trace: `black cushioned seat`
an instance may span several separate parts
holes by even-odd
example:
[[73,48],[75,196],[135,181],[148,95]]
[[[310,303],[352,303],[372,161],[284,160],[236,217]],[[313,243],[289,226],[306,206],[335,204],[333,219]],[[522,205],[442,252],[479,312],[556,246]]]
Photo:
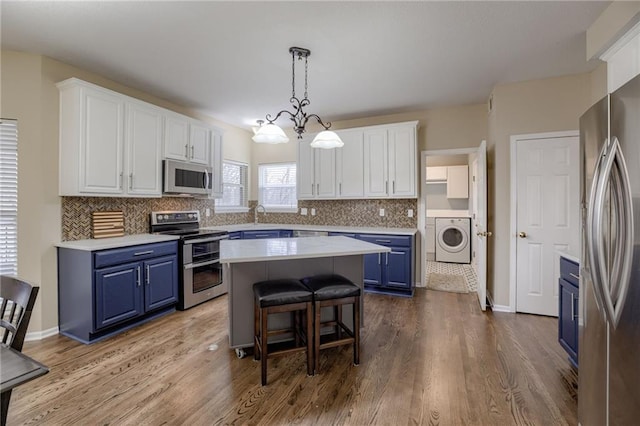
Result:
[[[342,345],[353,344],[353,361],[355,365],[359,365],[360,339],[359,335],[360,321],[360,304],[361,288],[346,278],[336,274],[322,274],[306,277],[300,281],[313,291],[314,309],[314,372],[319,372],[319,350]],[[342,313],[343,305],[352,305],[352,312],[353,326],[350,330],[342,321]],[[325,307],[333,307],[333,320],[322,322],[321,317],[321,310]],[[334,327],[333,339],[325,336],[325,341],[321,341],[321,329],[327,326]],[[343,338],[344,332],[347,336]]]
[[360,296],[362,290],[352,282],[344,277],[334,274],[325,274],[304,278],[302,281],[307,287],[313,291],[314,300],[322,300],[337,299],[347,297]]
[[254,293],[257,301],[260,307],[278,306],[288,304],[312,301],[313,292],[306,286],[298,280],[292,279],[280,279],[278,280],[263,281],[254,284]]
[[[307,375],[313,375],[313,292],[298,280],[294,279],[278,279],[258,282],[253,285],[254,297],[254,358],[261,361],[261,382],[263,386],[267,384],[267,358],[277,355],[284,355],[300,351],[305,351],[307,355]],[[291,313],[291,327],[283,329],[269,329],[268,324],[269,314],[284,313],[285,311]],[[276,350],[268,347],[269,336],[293,334],[295,347]],[[307,319],[303,320],[303,312]]]

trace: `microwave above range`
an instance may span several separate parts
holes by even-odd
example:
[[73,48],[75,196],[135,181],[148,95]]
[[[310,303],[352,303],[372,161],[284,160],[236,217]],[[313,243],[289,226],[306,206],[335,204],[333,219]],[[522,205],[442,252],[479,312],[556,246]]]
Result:
[[212,170],[208,167],[204,165],[173,160],[163,160],[163,194],[174,195],[188,195],[207,196],[211,194],[213,182]]

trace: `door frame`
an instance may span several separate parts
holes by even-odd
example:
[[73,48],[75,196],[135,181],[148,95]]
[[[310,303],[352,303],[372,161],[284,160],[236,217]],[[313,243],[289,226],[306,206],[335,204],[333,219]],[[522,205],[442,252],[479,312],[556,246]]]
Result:
[[524,142],[530,140],[571,137],[579,137],[579,130],[538,133],[513,135],[510,136],[510,220],[509,249],[510,253],[509,272],[509,312],[516,312],[517,271],[517,245],[516,243],[517,233],[517,147],[519,142]]
[[418,227],[420,234],[421,247],[420,254],[420,268],[415,272],[420,274],[419,287],[426,287],[425,277],[426,278],[425,270],[426,264],[426,175],[426,156],[433,156],[462,155],[467,155],[478,152],[477,146],[472,148],[443,149],[439,150],[425,150],[421,151],[420,170],[420,193],[418,207]]

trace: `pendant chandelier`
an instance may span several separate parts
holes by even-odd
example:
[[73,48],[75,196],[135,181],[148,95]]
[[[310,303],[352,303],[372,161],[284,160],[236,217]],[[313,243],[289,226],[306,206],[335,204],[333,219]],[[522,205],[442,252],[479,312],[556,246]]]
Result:
[[[308,58],[310,55],[310,50],[303,48],[295,47],[291,47],[289,51],[292,57],[292,96],[290,99],[294,112],[283,110],[277,113],[275,117],[271,119],[271,114],[266,115],[267,124],[263,124],[264,120],[258,120],[259,127],[252,139],[258,143],[269,143],[273,144],[282,143],[287,143],[289,139],[281,128],[274,123],[283,114],[288,115],[290,119],[294,122],[294,131],[298,134],[298,139],[302,139],[302,135],[305,131],[305,126],[310,119],[314,118],[325,130],[318,133],[310,145],[314,148],[321,148],[328,149],[342,147],[344,144],[338,135],[334,132],[329,130],[331,126],[330,122],[324,123],[320,117],[316,114],[308,114],[302,110],[311,103],[308,97]],[[296,95],[295,90],[295,64],[296,58],[301,61],[304,57],[305,72],[304,98],[300,100]]]

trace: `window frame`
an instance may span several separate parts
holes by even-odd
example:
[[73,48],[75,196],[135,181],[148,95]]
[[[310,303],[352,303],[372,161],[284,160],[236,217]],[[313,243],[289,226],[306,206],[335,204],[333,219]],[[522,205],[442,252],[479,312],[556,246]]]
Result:
[[[286,162],[282,162],[264,163],[258,164],[258,205],[262,205],[267,212],[280,213],[298,213],[297,182],[297,163],[294,161],[288,161]],[[263,175],[262,170],[265,167],[279,167],[285,166],[290,167],[292,166],[296,173],[293,185],[288,186],[293,188],[293,190],[295,205],[290,207],[285,207],[281,205],[270,205],[264,204],[262,197],[263,191],[262,179]]]
[[[241,187],[244,187],[245,198],[242,201],[244,205],[240,206],[229,206],[217,205],[220,198],[215,200],[214,204],[215,208],[215,213],[245,213],[249,212],[248,202],[249,180],[249,165],[244,162],[232,160],[223,160],[222,164],[223,166],[222,177],[223,197],[225,185],[229,185]],[[226,183],[224,180],[224,165],[227,164],[244,167],[244,183],[236,184]]]

